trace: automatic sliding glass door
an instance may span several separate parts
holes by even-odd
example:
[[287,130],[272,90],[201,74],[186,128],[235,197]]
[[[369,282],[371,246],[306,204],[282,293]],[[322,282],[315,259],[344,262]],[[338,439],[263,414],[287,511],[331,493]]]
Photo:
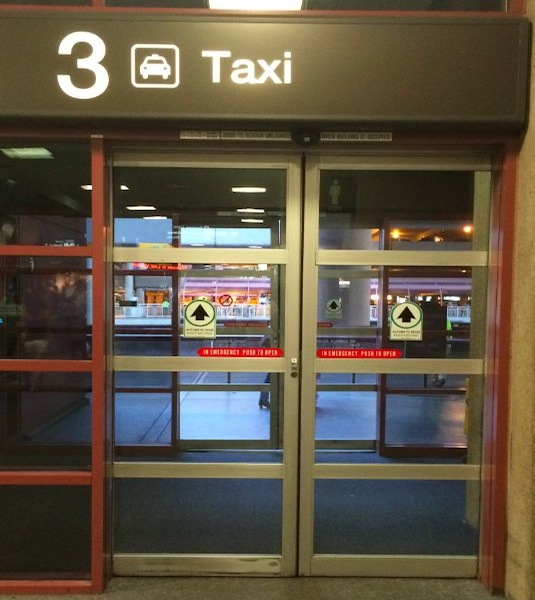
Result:
[[113,348],[115,436],[114,487],[114,570],[118,574],[372,575],[474,577],[478,567],[479,494],[483,392],[491,164],[486,158],[390,157],[307,157],[305,173],[298,157],[122,153],[114,155],[114,337]]

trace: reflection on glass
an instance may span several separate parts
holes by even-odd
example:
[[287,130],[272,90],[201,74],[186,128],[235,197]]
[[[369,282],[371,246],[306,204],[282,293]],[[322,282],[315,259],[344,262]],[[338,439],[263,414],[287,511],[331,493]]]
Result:
[[[116,263],[114,285],[115,335],[115,354],[148,356],[167,355],[198,356],[205,348],[215,348],[244,351],[248,348],[278,348],[280,344],[276,325],[279,319],[280,301],[278,290],[279,267],[272,265],[206,265],[138,263],[124,264]],[[216,317],[216,337],[203,339],[186,337],[184,330],[184,312],[189,304],[200,299],[211,303]]]
[[[377,427],[376,416],[376,407],[377,401],[375,392],[353,391],[344,387],[341,391],[318,391],[316,401],[316,440],[351,440],[349,441],[375,440]],[[331,381],[339,377],[342,386],[343,374],[330,374]],[[359,380],[369,376],[359,375]],[[318,390],[321,390],[321,385],[318,384]],[[322,374],[320,381],[325,378]]]
[[[87,468],[90,462],[91,434],[91,378],[89,373],[35,372],[4,372],[0,374],[2,379],[0,390],[0,464],[10,466],[50,466],[65,468],[76,466]],[[57,452],[58,447],[62,449],[61,453]]]
[[[484,276],[481,269],[472,268],[414,267],[321,267],[319,271],[318,293],[317,338],[318,349],[357,349],[390,348],[399,350],[402,358],[481,358],[484,352],[483,333],[472,326],[475,317],[481,319],[484,314]],[[422,340],[394,342],[389,340],[389,316],[393,306],[407,301],[415,302],[420,305],[423,313],[422,330]],[[473,305],[480,307],[477,315],[472,309]],[[478,301],[474,302],[475,295],[479,295]]]
[[326,480],[315,482],[315,493],[314,553],[331,554],[440,555],[478,555],[478,493],[469,486],[473,482],[455,481],[421,481]]
[[0,245],[14,245],[79,246],[87,245],[91,238],[90,220],[91,214],[91,192],[81,187],[90,185],[90,153],[88,144],[67,143],[17,144],[0,140]]
[[[474,250],[474,236],[484,236],[482,221],[488,213],[489,199],[483,192],[475,215],[474,200],[476,186],[487,191],[490,174],[486,179],[472,171],[340,171],[322,170],[320,183],[319,245],[321,249],[368,250],[386,249],[427,251],[442,250]],[[478,227],[474,228],[474,219],[477,215]],[[479,242],[476,249],[482,249]]]
[[[214,168],[143,168],[126,167],[115,169],[114,218],[114,246],[141,247],[148,244],[163,247],[255,248],[272,248],[285,247],[285,237],[286,171],[282,169]],[[243,189],[255,189],[258,193],[242,193]]]
[[0,357],[9,358],[46,359],[50,358],[87,359],[91,354],[90,336],[91,330],[91,271],[88,259],[12,257],[0,257]]

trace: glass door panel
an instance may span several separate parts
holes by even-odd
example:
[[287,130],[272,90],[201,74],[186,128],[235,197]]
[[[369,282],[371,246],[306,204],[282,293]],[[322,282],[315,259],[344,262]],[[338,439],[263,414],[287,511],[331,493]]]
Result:
[[299,305],[290,287],[300,280],[300,161],[291,158],[209,157],[119,154],[115,156],[114,185],[114,288],[115,512],[114,569],[119,574],[245,572],[255,574],[291,574],[295,564],[297,441],[298,378],[291,376],[292,359],[298,360]]
[[[482,389],[484,374],[486,274],[491,181],[489,162],[481,159],[444,162],[432,157],[406,160],[402,157],[311,158],[307,163],[303,295],[303,372],[301,428],[300,532],[300,574],[307,575],[475,576],[477,570]],[[416,333],[406,333],[396,320],[405,306],[415,310]]]

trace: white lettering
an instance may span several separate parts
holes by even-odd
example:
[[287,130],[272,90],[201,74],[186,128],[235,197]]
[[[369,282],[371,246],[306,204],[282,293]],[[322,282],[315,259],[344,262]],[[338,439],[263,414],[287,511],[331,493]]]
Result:
[[202,50],[202,57],[211,59],[211,77],[212,83],[221,83],[223,77],[228,76],[232,82],[239,85],[248,84],[264,84],[269,82],[279,85],[283,84],[287,85],[292,83],[292,53],[286,50],[283,55],[283,59],[277,59],[270,62],[263,59],[259,59],[253,60],[245,58],[236,59],[230,65],[230,74],[223,71],[223,59],[232,57],[231,51],[225,50]]
[[231,79],[234,83],[239,84],[254,84],[257,82],[255,76],[255,66],[253,61],[245,59],[240,59],[233,62],[232,65],[233,70],[231,74]]
[[212,83],[221,83],[221,58],[231,58],[231,51],[202,51],[202,56],[208,58],[212,58]]
[[292,80],[292,67],[291,56],[292,58],[291,52],[284,52],[284,74],[283,78],[284,84],[291,84]]
[[276,60],[270,63],[261,59],[257,61],[262,68],[264,72],[261,77],[258,78],[257,82],[261,84],[266,82],[270,78],[274,83],[278,84],[282,84],[282,80],[280,78],[275,72],[277,68],[282,62],[281,60]]
[[82,88],[75,86],[72,82],[71,76],[62,74],[57,76],[58,83],[63,92],[69,96],[81,100],[96,98],[105,92],[109,84],[109,74],[101,62],[105,56],[106,52],[106,47],[103,41],[100,37],[93,33],[80,31],[81,32],[74,32],[66,36],[61,42],[58,49],[58,54],[63,55],[71,55],[74,48],[77,44],[84,43],[89,45],[91,49],[90,55],[85,58],[76,59],[76,67],[81,70],[89,70],[94,74],[95,80],[94,84],[87,88]]

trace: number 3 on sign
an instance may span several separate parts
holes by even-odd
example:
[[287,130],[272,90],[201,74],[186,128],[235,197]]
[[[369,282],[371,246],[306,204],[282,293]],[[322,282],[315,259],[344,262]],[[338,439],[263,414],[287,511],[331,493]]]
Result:
[[63,74],[57,76],[59,86],[65,94],[74,98],[82,100],[96,98],[105,92],[109,84],[109,75],[106,69],[101,63],[106,53],[106,47],[104,41],[94,33],[79,31],[67,35],[61,42],[58,49],[58,54],[63,55],[71,55],[74,48],[77,44],[88,44],[91,49],[91,53],[86,58],[80,58],[76,60],[76,67],[81,70],[87,70],[93,72],[96,81],[89,87],[85,88],[81,88],[74,85],[70,76]]

